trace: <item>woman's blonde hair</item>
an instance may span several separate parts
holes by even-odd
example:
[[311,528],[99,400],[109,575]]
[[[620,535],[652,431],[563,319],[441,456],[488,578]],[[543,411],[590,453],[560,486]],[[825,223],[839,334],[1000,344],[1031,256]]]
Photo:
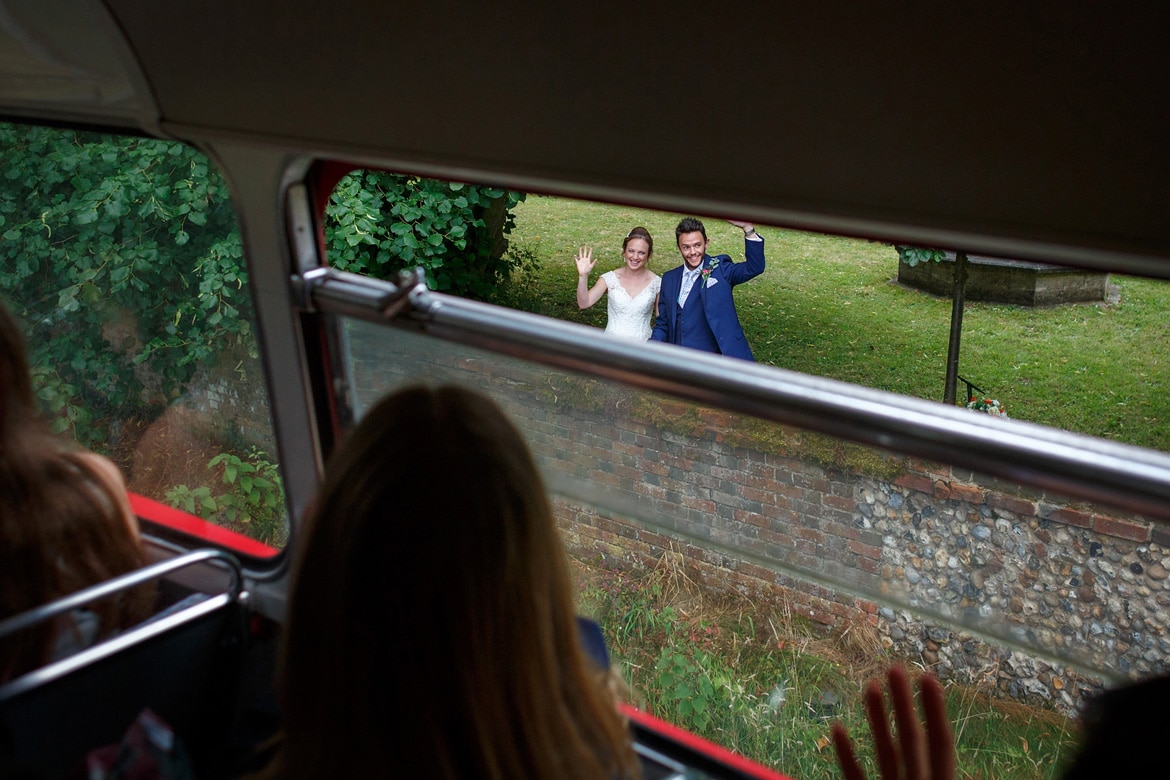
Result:
[[472,391],[450,386],[437,388],[411,387],[385,398],[367,414],[328,466],[321,494],[305,521],[279,674],[287,730],[276,774],[293,777],[397,775],[460,778],[582,777],[614,779],[638,774],[628,730],[603,682],[579,647],[568,563],[537,468],[520,434],[494,402]]

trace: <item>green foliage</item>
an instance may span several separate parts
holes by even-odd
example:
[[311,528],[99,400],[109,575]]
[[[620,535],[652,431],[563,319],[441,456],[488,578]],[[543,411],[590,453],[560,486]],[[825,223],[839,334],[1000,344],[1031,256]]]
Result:
[[654,685],[666,705],[677,712],[679,724],[699,732],[705,731],[711,722],[711,713],[716,694],[715,684],[704,667],[711,665],[710,655],[698,650],[689,655],[665,647],[654,668],[656,674]]
[[530,248],[520,244],[513,239],[509,243],[504,259],[510,267],[510,274],[506,283],[495,288],[485,299],[489,302],[515,309],[530,310],[543,293],[540,287],[539,275],[543,265],[538,254]]
[[[50,409],[65,415],[55,423],[58,430],[71,428],[82,443],[99,443],[106,432],[86,425],[93,418],[129,418],[142,403],[161,404],[181,393],[198,365],[213,362],[222,351],[240,345],[254,353],[249,323],[250,308],[240,241],[225,182],[203,156],[183,144],[0,123],[0,292],[27,327],[42,399]],[[143,399],[143,377],[149,375],[154,397]]]
[[253,447],[246,460],[232,453],[222,453],[208,461],[209,468],[222,470],[222,483],[225,489],[215,494],[208,485],[191,488],[186,485],[177,485],[166,492],[166,500],[170,505],[183,511],[198,515],[274,547],[282,547],[287,538],[284,490],[278,468],[265,454]]
[[503,253],[503,237],[514,227],[512,208],[524,199],[524,194],[496,188],[439,181],[370,170],[352,172],[339,182],[326,209],[325,233],[330,264],[342,270],[391,279],[401,270],[422,266],[432,289],[487,300],[524,262],[524,257]]
[[83,435],[92,419],[88,409],[76,402],[78,395],[76,388],[63,382],[58,374],[45,366],[36,365],[31,370],[33,385],[42,406],[51,417],[51,429],[53,433],[60,434],[68,433],[77,439]]
[[922,262],[940,262],[945,259],[946,255],[944,251],[935,249],[903,245],[896,245],[895,248],[897,250],[900,260],[909,266],[913,267]]
[[[762,764],[803,780],[840,777],[828,735],[831,721],[840,720],[858,740],[859,757],[869,776],[877,775],[861,694],[865,681],[891,662],[867,643],[851,644],[845,634],[830,634],[769,605],[727,593],[695,592],[694,586],[663,587],[663,583],[681,583],[686,577],[665,567],[642,573],[578,566],[580,608],[600,622],[615,663],[629,687],[634,705]],[[959,777],[1051,778],[1056,775],[1076,738],[1070,722],[1055,712],[991,698],[971,686],[947,685],[947,704],[956,735]]]
[[[250,295],[236,219],[224,180],[200,153],[180,143],[0,123],[0,293],[27,328],[42,401],[56,415],[54,428],[72,432],[81,443],[100,447],[115,421],[139,417],[183,394],[197,367],[214,365],[224,353],[242,350],[255,358]],[[488,299],[515,270],[533,266],[531,253],[503,254],[504,237],[514,225],[511,210],[525,196],[515,192],[365,171],[342,180],[327,211],[330,259],[338,268],[387,278],[403,268],[423,265],[433,288]]]

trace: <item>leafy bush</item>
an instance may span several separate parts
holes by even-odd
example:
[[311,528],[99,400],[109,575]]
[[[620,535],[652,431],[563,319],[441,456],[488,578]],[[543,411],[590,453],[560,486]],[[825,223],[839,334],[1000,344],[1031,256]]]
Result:
[[940,262],[947,256],[943,250],[903,245],[896,245],[895,248],[898,252],[900,260],[909,266],[913,267],[922,262]]
[[716,701],[725,708],[730,706],[727,702],[716,698],[717,688],[704,667],[711,665],[713,659],[705,652],[693,648],[687,654],[669,647],[663,649],[654,667],[653,691],[661,701],[659,707],[676,715],[676,723],[702,734],[711,723],[712,714]]
[[[202,154],[181,143],[0,123],[0,293],[28,329],[41,398],[56,415],[54,426],[90,446],[98,445],[119,420],[140,417],[184,394],[197,366],[214,366],[222,354],[243,350],[255,358],[250,295],[236,218],[224,179]],[[388,278],[403,268],[423,265],[433,288],[484,298],[525,261],[524,256],[502,256],[513,221],[511,210],[525,196],[497,188],[470,186],[368,171],[352,174],[341,182],[327,210],[330,260],[339,268]]]
[[277,465],[270,461],[265,453],[253,447],[245,460],[232,453],[221,453],[209,461],[208,468],[222,468],[222,483],[226,489],[214,494],[209,486],[201,486],[193,489],[184,484],[176,486],[166,492],[166,500],[172,506],[186,512],[199,515],[274,547],[282,547],[287,538],[287,529],[284,490]]
[[197,366],[212,363],[225,350],[240,347],[254,354],[241,244],[225,182],[202,155],[183,144],[0,123],[0,292],[28,328],[41,399],[62,415],[55,420],[58,430],[70,429],[85,444],[99,443],[106,430],[85,425],[92,417],[122,419],[135,416],[143,403],[158,406],[181,394]]
[[339,182],[326,209],[325,234],[330,265],[343,270],[392,280],[399,270],[423,267],[431,289],[487,300],[524,262],[524,256],[505,255],[506,237],[515,223],[511,209],[525,198],[524,194],[497,188],[440,181],[364,169],[349,174]]

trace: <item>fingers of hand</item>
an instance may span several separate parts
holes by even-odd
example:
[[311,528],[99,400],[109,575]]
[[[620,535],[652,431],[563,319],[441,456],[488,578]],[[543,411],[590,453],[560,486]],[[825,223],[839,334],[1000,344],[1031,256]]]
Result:
[[865,776],[855,755],[851,741],[846,730],[841,723],[833,723],[831,733],[838,764],[845,780],[865,780]]
[[908,780],[924,780],[928,769],[924,747],[922,730],[909,680],[904,669],[900,667],[892,667],[887,675],[903,762]]
[[955,775],[956,758],[952,731],[945,707],[945,696],[941,684],[931,675],[924,675],[919,680],[919,694],[923,709],[926,726],[931,780],[951,780]]
[[898,755],[890,729],[885,704],[880,685],[875,681],[871,681],[867,686],[863,695],[867,719],[873,736],[875,752],[880,774],[886,780],[895,780],[901,776],[898,770]]

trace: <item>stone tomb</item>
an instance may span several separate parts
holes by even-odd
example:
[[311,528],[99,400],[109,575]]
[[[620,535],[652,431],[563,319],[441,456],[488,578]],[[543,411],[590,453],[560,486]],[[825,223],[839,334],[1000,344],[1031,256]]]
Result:
[[[1114,291],[1106,273],[1043,263],[969,255],[965,299],[971,301],[994,302],[1036,307],[1082,302],[1110,301]],[[914,266],[899,261],[898,283],[946,298],[953,295],[955,258],[953,253],[949,253],[941,262],[921,262]]]

